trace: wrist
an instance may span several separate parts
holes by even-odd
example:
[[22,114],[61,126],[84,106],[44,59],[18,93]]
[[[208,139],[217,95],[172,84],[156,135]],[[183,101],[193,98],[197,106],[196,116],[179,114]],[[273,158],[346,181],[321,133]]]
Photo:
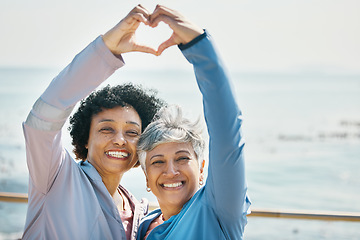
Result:
[[201,40],[207,36],[207,33],[205,29],[203,29],[202,32],[190,41],[184,44],[182,43],[178,45],[178,46],[180,50],[184,50],[188,48],[189,48],[194,45]]

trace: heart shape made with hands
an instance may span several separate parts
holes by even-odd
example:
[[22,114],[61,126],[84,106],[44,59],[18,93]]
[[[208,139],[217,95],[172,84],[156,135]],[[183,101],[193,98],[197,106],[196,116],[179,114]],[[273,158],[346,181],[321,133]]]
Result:
[[155,49],[158,49],[161,44],[170,38],[173,33],[173,30],[166,24],[162,22],[160,22],[157,27],[153,28],[145,25],[146,24],[141,23],[140,25],[137,29],[135,35],[136,33],[136,40],[138,44],[149,46]]

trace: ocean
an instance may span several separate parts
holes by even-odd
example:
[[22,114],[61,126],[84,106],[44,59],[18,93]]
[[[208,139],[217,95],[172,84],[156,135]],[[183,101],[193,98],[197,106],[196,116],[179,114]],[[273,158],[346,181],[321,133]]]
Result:
[[[360,76],[328,74],[318,72],[296,73],[254,73],[230,72],[244,118],[243,132],[246,139],[246,170],[249,194],[254,209],[261,208],[281,210],[339,211],[360,213]],[[0,192],[27,192],[28,174],[26,164],[25,147],[21,124],[25,119],[32,105],[59,71],[60,69],[0,68],[0,154]],[[249,217],[244,238],[250,240],[273,239],[307,239],[311,240],[326,239],[360,239],[360,222],[340,222]],[[191,69],[186,70],[148,70],[140,71],[120,69],[104,84],[117,84],[130,81],[158,90],[160,96],[172,104],[180,104],[193,119],[202,115],[202,106],[201,97]],[[0,202],[0,239],[16,239],[20,237],[24,226],[27,204]],[[145,180],[141,169],[135,169],[126,174],[122,182],[137,198],[145,197],[153,202],[157,202],[153,195],[146,192]],[[64,131],[65,146],[71,151],[70,139],[65,126]]]

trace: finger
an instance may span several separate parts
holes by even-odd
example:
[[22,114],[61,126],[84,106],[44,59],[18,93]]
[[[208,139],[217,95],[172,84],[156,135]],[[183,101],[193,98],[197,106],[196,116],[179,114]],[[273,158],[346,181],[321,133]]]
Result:
[[139,52],[152,54],[157,56],[158,54],[157,55],[157,50],[151,47],[145,46],[139,46],[133,50],[136,52]]
[[173,18],[170,17],[165,15],[158,15],[157,17],[153,18],[152,19],[150,25],[150,26],[154,28],[157,27],[160,22],[165,22],[163,23],[167,24],[171,29],[174,24],[174,22]]
[[185,43],[189,42],[193,39],[199,35],[203,34],[203,29],[192,23],[187,20],[183,17],[178,14],[174,17],[173,17],[166,15],[158,15],[154,17],[152,17],[151,21],[152,21],[150,26],[152,27],[156,27],[161,22],[163,22],[169,26],[177,36],[177,40],[178,40],[177,44],[182,43],[186,44]]
[[141,22],[147,25],[151,24],[150,23],[147,17],[145,16],[141,13],[133,13],[133,14],[128,17],[130,17],[128,23],[129,25],[130,23],[130,25],[135,23],[134,20],[138,22]]
[[141,16],[141,20],[140,18],[135,18],[138,20],[142,22],[147,25],[149,25],[150,21],[150,12],[145,8],[143,6],[139,4],[139,5],[132,9],[128,15],[129,18],[136,16]]
[[149,11],[144,7],[140,4],[138,4],[137,7],[138,9],[143,11],[145,13],[150,16],[150,11]]
[[176,42],[175,42],[173,37],[170,38],[166,41],[159,45],[161,46],[158,47],[157,54],[158,56],[161,55],[164,50],[174,45],[177,45]]
[[151,16],[150,15],[150,12],[144,7],[140,4],[138,5],[131,10],[130,13],[141,13],[145,15],[147,17]]
[[150,21],[155,18],[159,16],[160,15],[165,15],[173,18],[179,15],[179,13],[174,10],[167,7],[161,5],[157,5],[153,13],[152,13],[150,17]]

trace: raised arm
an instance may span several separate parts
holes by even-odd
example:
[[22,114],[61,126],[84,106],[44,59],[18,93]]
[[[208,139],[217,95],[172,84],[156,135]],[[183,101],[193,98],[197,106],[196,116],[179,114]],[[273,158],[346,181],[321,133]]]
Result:
[[241,236],[243,232],[246,221],[246,216],[250,203],[246,195],[247,189],[245,177],[245,173],[243,152],[244,144],[241,133],[242,115],[235,98],[233,88],[223,63],[217,51],[212,42],[210,35],[189,22],[179,14],[172,10],[159,6],[158,11],[157,21],[152,18],[152,22],[157,22],[162,21],[168,24],[174,32],[171,38],[163,43],[162,47],[166,47],[176,44],[178,44],[184,55],[189,62],[193,64],[198,85],[203,97],[204,113],[210,139],[209,146],[209,164],[208,177],[205,189],[208,198],[211,202],[211,206],[217,214],[222,225],[232,237]]
[[139,51],[156,54],[156,50],[137,44],[134,38],[134,32],[141,22],[145,24],[149,24],[148,20],[149,16],[146,10],[139,5],[132,10],[128,15],[113,28],[107,32],[104,36],[100,36],[79,53],[73,60],[50,84],[34,105],[26,121],[23,125],[26,143],[27,157],[27,161],[30,174],[31,182],[35,189],[43,194],[47,193],[52,185],[67,153],[62,147],[61,138],[61,130],[76,103],[81,99],[85,97],[124,64],[120,54],[132,51]]
[[208,34],[205,33],[194,40],[198,43],[191,46],[180,46],[184,55],[189,62],[193,64],[198,85],[203,97],[204,114],[209,134],[209,162],[208,177],[206,185],[206,191],[209,199],[214,199],[213,207],[223,222],[224,226],[231,226],[234,222],[239,221],[243,227],[246,222],[246,213],[250,204],[246,196],[247,188],[245,176],[244,158],[243,153],[244,143],[241,132],[242,120],[242,114],[236,101],[234,91],[222,61]]

